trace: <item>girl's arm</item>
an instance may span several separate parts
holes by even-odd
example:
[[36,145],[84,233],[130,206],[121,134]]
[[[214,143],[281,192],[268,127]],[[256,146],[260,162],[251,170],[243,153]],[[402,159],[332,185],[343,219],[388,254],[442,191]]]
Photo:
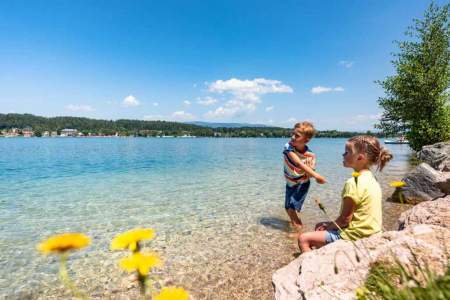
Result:
[[[353,200],[353,199],[349,197],[345,197],[343,200],[343,205],[342,210],[340,215],[335,221],[335,222],[340,228],[344,228],[347,227],[352,219],[354,211],[356,207],[356,205]],[[336,230],[340,229],[333,223],[329,223],[331,224],[327,227],[327,230]]]

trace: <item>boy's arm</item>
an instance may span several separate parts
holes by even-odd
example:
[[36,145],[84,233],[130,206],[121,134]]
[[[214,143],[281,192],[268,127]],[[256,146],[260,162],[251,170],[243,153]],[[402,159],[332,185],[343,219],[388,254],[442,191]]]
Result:
[[297,154],[291,151],[290,151],[286,153],[288,156],[295,165],[299,168],[305,171],[306,174],[311,177],[315,178],[318,183],[322,184],[326,182],[325,178],[315,171],[309,166],[301,161]]
[[302,154],[306,157],[308,157],[315,158],[316,156],[313,152],[307,151],[303,153]]
[[306,152],[302,154],[306,157],[307,157],[306,164],[313,169],[315,169],[316,161],[316,155],[312,152],[306,151]]

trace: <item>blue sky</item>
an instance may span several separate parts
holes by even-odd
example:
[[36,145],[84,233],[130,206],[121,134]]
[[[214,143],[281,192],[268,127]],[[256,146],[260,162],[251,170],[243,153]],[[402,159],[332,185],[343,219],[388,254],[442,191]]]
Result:
[[372,129],[381,112],[376,100],[384,93],[375,82],[393,73],[391,53],[398,51],[393,41],[404,39],[404,32],[414,18],[421,18],[430,1],[361,1],[142,1],[15,1],[2,0],[0,6],[0,113],[29,113],[45,116],[78,116],[107,119],[127,118],[153,120],[158,119],[181,121],[244,122],[289,127],[297,120],[312,120],[318,129],[361,130]]

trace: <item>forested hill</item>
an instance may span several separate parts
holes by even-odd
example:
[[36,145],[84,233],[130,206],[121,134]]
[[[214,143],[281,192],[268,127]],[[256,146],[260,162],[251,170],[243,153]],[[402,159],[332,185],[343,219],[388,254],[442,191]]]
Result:
[[157,121],[129,120],[123,119],[114,121],[112,120],[103,120],[78,117],[68,117],[64,116],[60,117],[50,117],[50,118],[32,115],[33,114],[0,114],[0,129],[11,128],[13,127],[18,128],[30,127],[36,130],[60,130],[66,128],[78,129],[79,131],[86,130],[98,131],[105,130],[121,131],[122,130],[184,130],[188,131],[192,130],[203,129],[199,126],[175,122]]
[[246,127],[244,133],[235,128],[212,128],[190,124],[176,122],[162,121],[151,121],[122,119],[114,121],[112,120],[102,120],[78,117],[53,117],[49,118],[27,114],[0,114],[0,129],[6,129],[17,128],[21,129],[29,127],[38,135],[45,131],[59,131],[66,128],[75,129],[85,134],[90,133],[96,135],[113,135],[117,133],[121,135],[151,136],[162,135],[173,135],[177,136],[186,134],[198,136],[213,136],[222,133],[226,136],[260,136],[265,133],[275,136],[288,136],[289,130],[282,128],[267,127],[259,129]]
[[[27,128],[31,128],[36,136],[40,136],[45,131],[57,131],[58,133],[63,129],[76,129],[85,135],[115,135],[116,133],[122,136],[158,136],[167,135],[180,136],[184,135],[201,136],[240,137],[286,137],[290,135],[290,129],[277,127],[252,127],[230,128],[223,127],[217,128],[213,128],[177,122],[159,121],[130,120],[124,119],[114,121],[112,120],[102,120],[78,117],[43,117],[30,114],[0,114],[0,130],[8,130],[14,128],[22,129]],[[333,130],[329,131],[319,131],[317,137],[347,137],[356,135],[362,133],[354,132],[343,132]]]

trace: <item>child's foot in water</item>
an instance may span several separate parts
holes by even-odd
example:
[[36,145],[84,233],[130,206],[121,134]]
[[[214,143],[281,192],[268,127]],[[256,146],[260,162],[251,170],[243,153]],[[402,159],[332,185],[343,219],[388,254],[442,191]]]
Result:
[[300,234],[300,232],[289,232],[288,234],[287,232],[287,237],[290,239],[298,239],[298,238]]
[[303,224],[301,223],[291,223],[291,225],[295,231],[296,230],[298,233],[302,232],[303,226]]
[[295,229],[294,230],[293,232],[289,232],[288,235],[289,238],[298,238],[299,234],[302,233],[303,229],[303,224],[299,223],[291,223],[291,228]]

